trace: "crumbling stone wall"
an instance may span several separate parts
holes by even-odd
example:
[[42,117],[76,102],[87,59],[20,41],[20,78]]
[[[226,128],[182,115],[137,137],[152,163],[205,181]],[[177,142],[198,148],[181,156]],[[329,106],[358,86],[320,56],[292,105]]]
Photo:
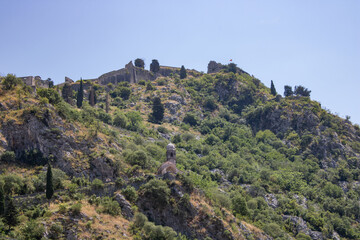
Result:
[[144,69],[136,67],[133,64],[131,60],[128,64],[126,64],[125,68],[107,73],[102,75],[98,78],[98,83],[102,85],[106,85],[110,83],[114,84],[118,84],[120,82],[126,81],[130,83],[137,83],[141,80],[150,81],[156,80],[156,76],[152,73]]

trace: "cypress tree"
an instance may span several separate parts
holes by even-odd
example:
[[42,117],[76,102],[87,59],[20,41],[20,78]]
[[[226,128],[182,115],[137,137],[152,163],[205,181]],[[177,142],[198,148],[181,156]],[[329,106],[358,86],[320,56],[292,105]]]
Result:
[[163,120],[164,114],[164,107],[162,103],[161,104],[161,99],[159,97],[155,97],[153,101],[152,111],[152,119],[155,123],[159,123]]
[[18,216],[18,212],[13,202],[13,199],[8,196],[7,196],[6,200],[7,204],[4,217],[5,222],[9,227],[9,231],[11,228],[11,227],[15,226],[19,223]]
[[109,113],[109,93],[107,93],[106,98],[106,113]]
[[2,186],[0,186],[0,216],[4,215],[5,209],[5,194]]
[[271,94],[275,96],[277,95],[277,93],[273,82],[271,79]]
[[53,176],[51,166],[49,162],[48,166],[46,178],[46,197],[49,201],[49,205],[50,204],[50,200],[52,197],[54,193]]
[[187,77],[187,73],[185,68],[184,65],[182,65],[180,71],[180,79],[183,79]]
[[84,94],[83,89],[83,82],[81,78],[80,85],[77,96],[77,107],[80,108],[82,107],[83,98]]

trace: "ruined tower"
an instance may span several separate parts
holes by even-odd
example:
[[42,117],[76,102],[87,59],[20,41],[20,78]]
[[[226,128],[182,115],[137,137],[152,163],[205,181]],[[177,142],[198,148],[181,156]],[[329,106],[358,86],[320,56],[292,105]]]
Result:
[[167,146],[167,150],[166,155],[167,161],[172,162],[175,164],[176,164],[176,150],[174,144],[170,143]]

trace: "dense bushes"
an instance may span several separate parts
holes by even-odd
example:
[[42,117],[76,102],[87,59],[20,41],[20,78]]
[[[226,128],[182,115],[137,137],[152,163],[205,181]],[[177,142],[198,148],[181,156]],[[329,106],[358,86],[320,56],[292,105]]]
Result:
[[142,186],[141,190],[141,194],[143,195],[154,203],[155,205],[162,206],[166,205],[168,203],[170,194],[170,190],[165,182],[161,180],[156,179],[152,179],[144,185]]

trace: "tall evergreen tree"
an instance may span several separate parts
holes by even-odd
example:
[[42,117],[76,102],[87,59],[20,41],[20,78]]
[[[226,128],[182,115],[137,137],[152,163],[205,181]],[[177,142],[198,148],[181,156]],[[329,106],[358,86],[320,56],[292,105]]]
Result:
[[163,120],[164,114],[164,107],[162,103],[161,104],[161,99],[159,97],[155,97],[153,100],[152,113],[152,119],[155,123],[159,123]]
[[158,60],[154,59],[153,59],[151,64],[150,65],[150,71],[154,72],[152,73],[156,73],[160,70],[160,66]]
[[83,90],[83,82],[81,78],[80,85],[77,96],[77,107],[80,108],[82,107],[84,93]]
[[5,195],[4,190],[2,186],[0,186],[0,216],[4,215],[5,209]]
[[109,101],[110,103],[109,97],[109,93],[107,93],[106,98],[106,113],[109,113]]
[[15,226],[19,223],[18,216],[18,211],[15,206],[13,202],[13,199],[8,196],[7,195],[6,202],[6,208],[4,216],[5,223],[9,226],[9,231],[11,228],[11,227]]
[[180,79],[183,79],[187,77],[187,73],[185,68],[184,65],[182,65],[180,71]]
[[271,79],[271,94],[274,96],[278,95],[277,94],[273,81]]
[[49,205],[50,204],[50,200],[52,197],[54,193],[53,176],[51,167],[50,162],[48,165],[46,179],[46,197],[49,201]]

